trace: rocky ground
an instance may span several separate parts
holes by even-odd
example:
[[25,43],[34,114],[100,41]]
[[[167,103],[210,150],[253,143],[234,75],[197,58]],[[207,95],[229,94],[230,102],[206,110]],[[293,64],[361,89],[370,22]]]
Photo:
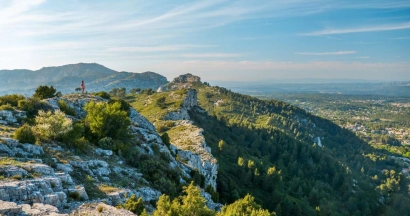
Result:
[[[162,193],[150,187],[150,184],[136,168],[127,166],[121,157],[109,150],[105,150],[92,146],[87,154],[78,155],[75,150],[67,148],[61,143],[53,142],[36,145],[32,143],[21,143],[17,140],[10,138],[15,128],[19,126],[19,119],[26,117],[23,111],[1,111],[0,117],[0,213],[6,215],[57,215],[62,214],[85,215],[132,215],[132,212],[118,210],[113,207],[125,201],[125,193],[129,196],[133,194],[143,198],[146,209],[151,213],[154,209],[150,201],[155,202]],[[206,177],[207,184],[216,187],[217,164],[198,129],[192,139],[197,145],[191,152],[183,148],[176,142],[172,149],[177,152],[183,157],[183,161],[176,160],[174,156],[162,141],[154,126],[133,108],[129,111],[132,124],[129,129],[139,142],[135,147],[145,154],[154,154],[153,145],[159,146],[159,151],[169,156],[171,167],[178,167],[187,178],[191,170],[196,169]],[[89,101],[106,101],[101,98],[89,95],[76,94],[45,100],[55,110],[59,109],[58,100],[65,100],[68,105],[75,110],[77,116],[69,116],[74,119],[82,118],[86,114],[82,107]],[[197,103],[195,93],[189,93],[182,109],[189,109]],[[220,209],[221,205],[212,201],[211,196],[204,191],[202,195],[206,198],[211,209]],[[189,121],[181,124],[189,124]]]

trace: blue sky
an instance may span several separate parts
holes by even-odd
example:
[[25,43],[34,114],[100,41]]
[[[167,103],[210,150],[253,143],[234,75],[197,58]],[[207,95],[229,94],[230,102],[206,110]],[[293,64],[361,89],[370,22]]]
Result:
[[398,80],[410,80],[410,1],[382,1],[378,0],[364,1],[295,0],[279,1],[228,1],[218,0],[196,1],[131,1],[31,0],[0,0],[0,69],[39,69],[45,66],[54,66],[82,62],[96,62],[115,70],[134,72],[153,71],[164,75],[170,79],[180,74],[191,73],[201,76],[204,80],[239,81],[250,81],[310,78],[327,79],[341,78],[347,79]]

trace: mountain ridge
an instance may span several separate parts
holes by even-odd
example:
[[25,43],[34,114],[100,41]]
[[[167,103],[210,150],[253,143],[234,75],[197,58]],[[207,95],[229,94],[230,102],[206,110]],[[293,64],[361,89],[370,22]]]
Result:
[[126,71],[119,72],[96,63],[78,63],[76,64],[70,64],[59,66],[44,67],[38,70],[17,69],[13,70],[0,70],[0,75],[2,79],[0,81],[0,94],[18,93],[23,94],[32,94],[37,86],[42,85],[52,85],[63,93],[70,93],[75,91],[75,88],[79,87],[82,80],[84,80],[86,84],[86,91],[108,91],[113,88],[118,88],[125,87],[129,89],[134,88],[138,88],[145,89],[149,88],[156,89],[160,86],[168,83],[166,77],[154,72],[149,71],[141,73],[125,72]]

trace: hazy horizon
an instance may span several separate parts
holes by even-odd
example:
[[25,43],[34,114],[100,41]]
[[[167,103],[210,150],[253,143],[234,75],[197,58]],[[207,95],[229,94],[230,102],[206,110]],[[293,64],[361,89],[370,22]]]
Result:
[[385,2],[380,0],[374,1],[347,2],[320,0],[297,1],[266,1],[262,2],[213,0],[209,1],[157,1],[153,2],[107,1],[64,1],[34,0],[30,1],[6,0],[0,2],[0,69],[24,69],[37,70],[43,67],[56,66],[81,62],[96,62],[114,70],[133,72],[153,71],[163,75],[170,79],[184,73],[191,73],[199,76],[204,80],[222,81],[255,82],[262,80],[339,79],[381,81],[401,81],[410,80],[410,2],[401,0]]

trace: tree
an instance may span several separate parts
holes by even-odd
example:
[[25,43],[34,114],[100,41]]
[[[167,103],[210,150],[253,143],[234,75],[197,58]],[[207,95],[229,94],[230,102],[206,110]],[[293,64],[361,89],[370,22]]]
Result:
[[39,86],[35,91],[33,97],[40,99],[40,100],[54,97],[56,93],[56,89],[52,86],[48,87],[49,86]]
[[138,215],[139,215],[143,212],[145,208],[144,209],[143,201],[141,197],[137,200],[136,195],[132,195],[130,198],[125,201],[126,202],[116,207],[119,208],[123,208],[132,212]]
[[140,92],[142,90],[139,88],[132,88],[130,91],[130,93],[135,94]]
[[156,100],[156,106],[160,107],[162,109],[166,108],[165,100],[166,100],[165,96],[163,96],[157,99]]
[[168,196],[164,194],[160,196],[157,202],[156,210],[154,211],[153,216],[157,216],[172,215],[171,213],[172,211],[171,206],[171,202],[169,196]]
[[182,214],[180,215],[199,215],[203,216],[208,215],[214,215],[214,212],[207,207],[205,198],[202,197],[200,189],[194,185],[192,181],[191,183],[188,187],[184,187],[184,191],[187,195],[182,198],[182,204],[180,209]]
[[176,198],[171,202],[169,196],[163,194],[159,199],[157,203],[157,208],[152,215],[156,216],[164,215],[187,216],[205,216],[209,215],[210,216],[215,215],[215,212],[209,209],[206,205],[206,200],[201,196],[201,192],[198,187],[194,186],[193,181],[188,187],[184,187],[184,192],[186,195]]
[[243,199],[238,200],[231,204],[222,208],[221,212],[218,213],[217,216],[240,216],[244,215],[255,216],[266,216],[277,215],[274,213],[270,214],[268,210],[266,210],[262,209],[261,206],[256,203],[251,195],[247,194]]
[[238,160],[238,165],[240,166],[244,166],[244,162],[245,163],[243,158],[241,157],[239,157]]
[[31,128],[28,124],[24,124],[23,126],[19,128],[14,132],[14,136],[13,137],[18,140],[19,140],[20,143],[31,143],[31,144],[35,143],[36,139],[34,134]]
[[35,117],[35,124],[36,122],[35,130],[42,139],[56,139],[61,138],[67,133],[72,130],[72,120],[66,117],[64,113],[58,109],[54,114],[50,111],[45,112],[41,109],[38,114],[39,115]]
[[169,148],[170,148],[170,140],[169,136],[166,132],[162,134],[161,137],[162,140],[165,145]]
[[226,144],[224,140],[220,140],[218,144],[219,151],[220,149],[222,151],[224,149],[225,145]]
[[128,127],[131,123],[126,111],[121,110],[121,104],[118,102],[112,103],[112,104],[100,102],[96,103],[92,101],[90,103],[86,104],[84,108],[87,113],[85,120],[86,125],[88,126],[93,134],[97,136],[98,140],[102,139],[104,137],[110,137],[114,139],[121,139],[128,138]]
[[124,87],[122,88],[113,88],[109,93],[110,95],[120,98],[125,98],[126,94],[126,88]]

